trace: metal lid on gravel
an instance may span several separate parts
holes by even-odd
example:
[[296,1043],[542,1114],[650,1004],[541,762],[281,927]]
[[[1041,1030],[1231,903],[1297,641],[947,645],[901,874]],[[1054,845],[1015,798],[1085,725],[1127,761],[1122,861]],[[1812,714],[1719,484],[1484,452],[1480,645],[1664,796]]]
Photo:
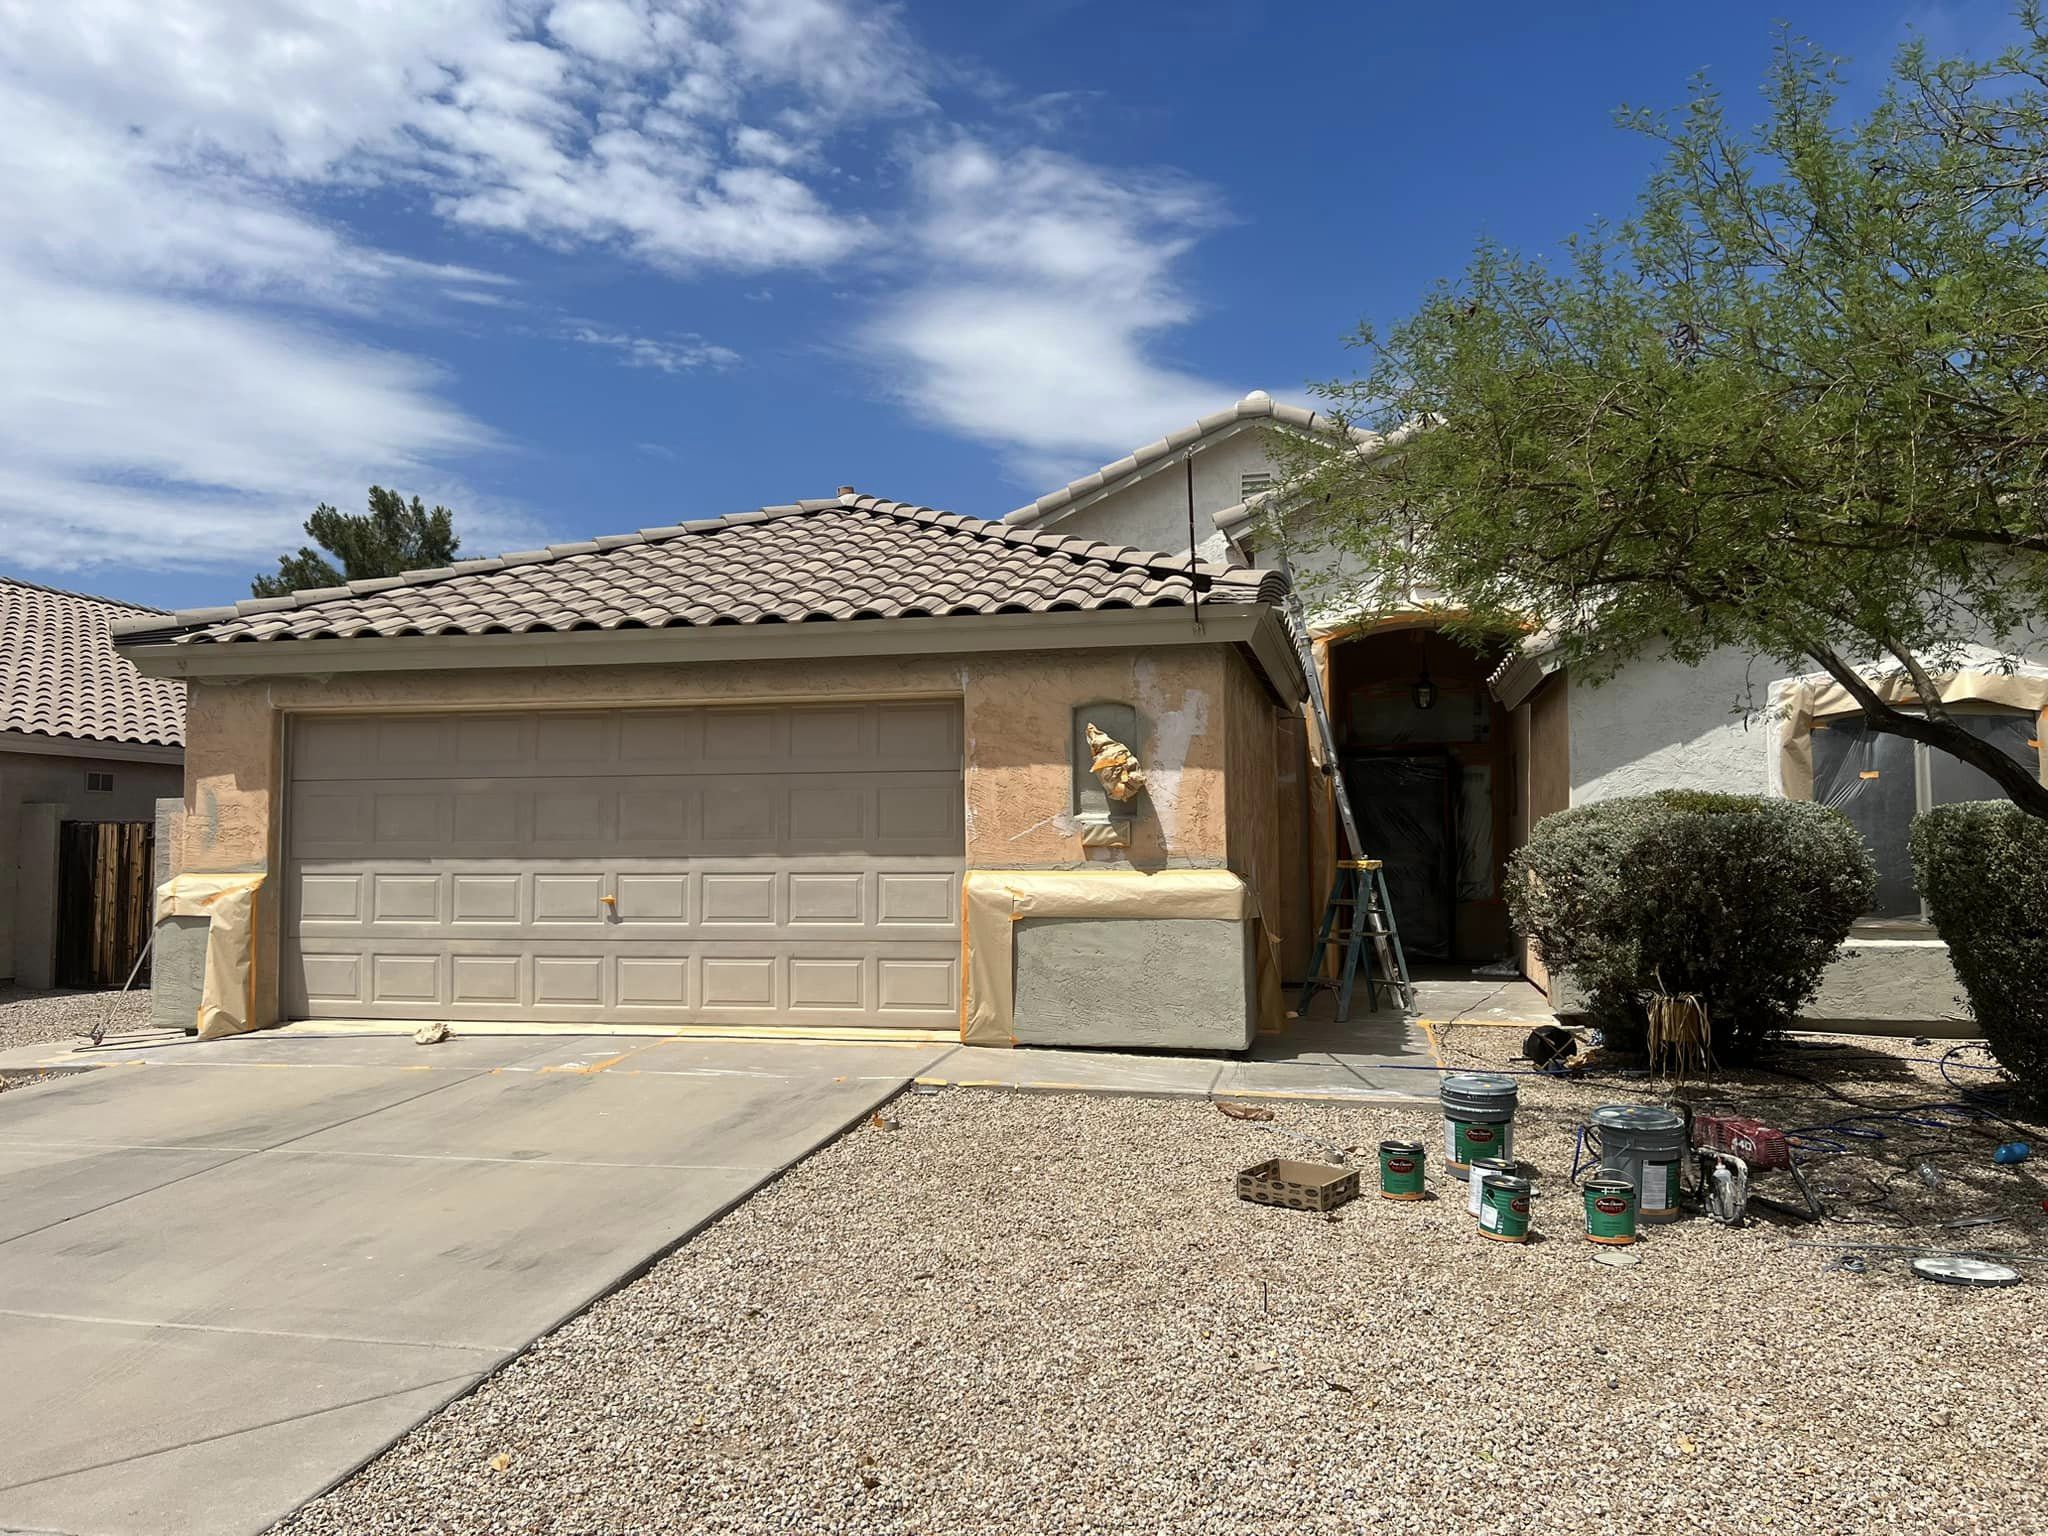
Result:
[[2007,1266],[1960,1255],[1941,1255],[1913,1259],[1910,1268],[1921,1278],[1942,1283],[1975,1287],[2001,1287],[2019,1284],[2021,1277],[2017,1270]]

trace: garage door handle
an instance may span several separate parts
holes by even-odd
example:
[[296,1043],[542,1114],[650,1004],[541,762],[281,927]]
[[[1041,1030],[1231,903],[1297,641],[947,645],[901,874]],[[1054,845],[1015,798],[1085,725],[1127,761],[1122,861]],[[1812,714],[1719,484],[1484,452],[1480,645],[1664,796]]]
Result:
[[616,896],[608,894],[600,897],[600,901],[609,907],[615,907],[617,900]]

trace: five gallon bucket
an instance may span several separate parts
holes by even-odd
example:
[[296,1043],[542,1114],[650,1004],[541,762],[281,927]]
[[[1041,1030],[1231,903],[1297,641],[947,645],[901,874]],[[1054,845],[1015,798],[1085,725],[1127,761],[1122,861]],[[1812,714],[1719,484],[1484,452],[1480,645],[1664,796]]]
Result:
[[1599,1140],[1599,1172],[1627,1181],[1636,1192],[1639,1219],[1653,1222],[1674,1220],[1681,1214],[1678,1205],[1678,1172],[1685,1150],[1685,1120],[1678,1112],[1657,1106],[1615,1105],[1597,1108],[1590,1118]]
[[1466,1179],[1474,1158],[1511,1158],[1513,1154],[1513,1121],[1518,1094],[1514,1079],[1500,1074],[1469,1073],[1446,1076],[1439,1087],[1444,1117],[1444,1138],[1446,1165],[1455,1177]]
[[1636,1209],[1634,1189],[1626,1179],[1605,1175],[1588,1178],[1584,1186],[1585,1213],[1587,1234],[1592,1243],[1607,1245],[1626,1245],[1636,1241]]
[[1522,1243],[1528,1240],[1534,1191],[1529,1180],[1513,1174],[1489,1173],[1482,1177],[1482,1204],[1479,1219],[1481,1234],[1495,1241]]
[[1419,1141],[1385,1140],[1379,1144],[1380,1191],[1385,1199],[1415,1201],[1424,1199],[1425,1148]]

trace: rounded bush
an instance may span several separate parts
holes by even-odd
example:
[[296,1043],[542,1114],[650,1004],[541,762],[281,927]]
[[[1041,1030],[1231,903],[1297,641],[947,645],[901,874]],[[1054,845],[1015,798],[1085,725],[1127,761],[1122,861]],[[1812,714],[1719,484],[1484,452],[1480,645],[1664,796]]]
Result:
[[1567,974],[1588,997],[1596,1019],[1625,1039],[1639,1038],[1646,1025],[1645,1002],[1656,994],[1697,994],[1707,1006],[1715,1058],[1724,1065],[1748,1059],[1769,1034],[1790,1024],[1818,989],[1822,973],[1875,893],[1876,870],[1861,836],[1841,814],[1822,805],[1764,797],[1676,790],[1588,804],[1544,818],[1512,862],[1508,892],[1514,928],[1537,946],[1547,967]]
[[1917,882],[1989,1047],[2025,1097],[2035,1105],[2048,1106],[2048,823],[2002,801],[1944,805],[1916,818],[1910,833],[1910,849]]

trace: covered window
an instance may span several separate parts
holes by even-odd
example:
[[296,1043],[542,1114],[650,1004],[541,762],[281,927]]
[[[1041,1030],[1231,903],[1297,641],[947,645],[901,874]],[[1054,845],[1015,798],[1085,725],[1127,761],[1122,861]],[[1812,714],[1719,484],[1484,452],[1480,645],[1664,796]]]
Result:
[[[1907,835],[1912,817],[1939,804],[2007,798],[1987,775],[1953,757],[1904,738],[1874,731],[1858,715],[1813,722],[1812,733],[1813,799],[1842,810],[1863,835],[1875,858],[1879,879],[1872,917],[1925,921],[1925,914],[1913,882]],[[2035,716],[2025,713],[1980,709],[1967,711],[1951,705],[1951,716],[1975,735],[1994,744],[2038,774],[2041,760]]]

